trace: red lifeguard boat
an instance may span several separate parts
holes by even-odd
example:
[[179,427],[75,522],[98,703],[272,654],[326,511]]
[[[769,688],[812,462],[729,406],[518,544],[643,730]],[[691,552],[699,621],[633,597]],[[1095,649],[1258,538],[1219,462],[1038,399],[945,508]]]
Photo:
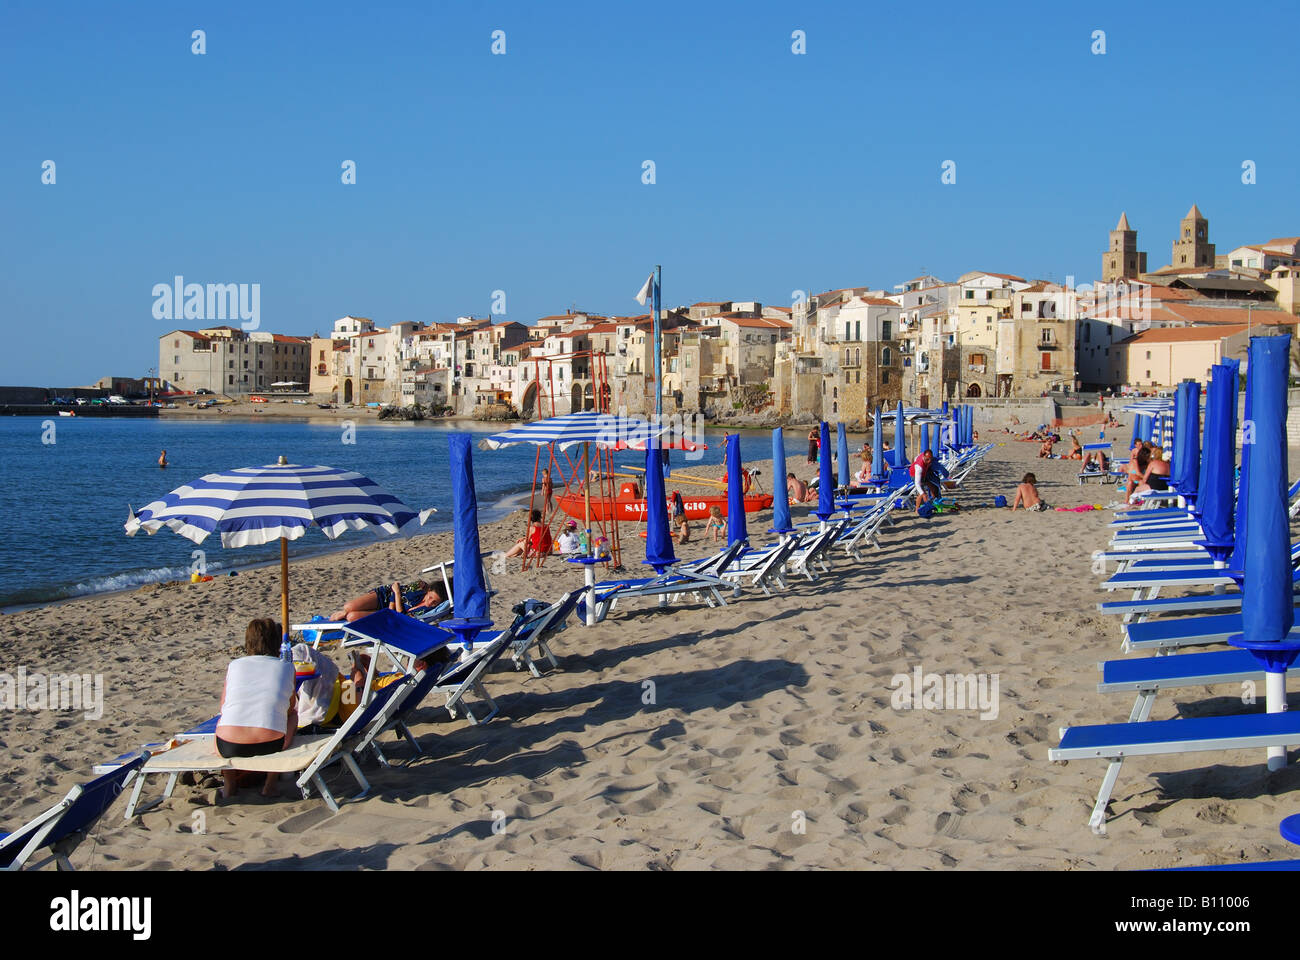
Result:
[[[625,482],[621,486],[617,497],[612,502],[605,498],[598,499],[593,497],[590,502],[591,518],[603,521],[612,520],[632,522],[644,522],[646,515],[646,501],[638,485],[633,482]],[[682,494],[687,520],[707,519],[713,506],[717,506],[724,517],[728,514],[728,502],[726,494],[702,496]],[[584,519],[586,506],[583,496],[571,493],[556,498],[556,503],[564,513],[580,521]],[[746,514],[773,507],[773,498],[771,494],[751,495],[743,497]],[[672,511],[671,492],[666,499],[669,515]]]

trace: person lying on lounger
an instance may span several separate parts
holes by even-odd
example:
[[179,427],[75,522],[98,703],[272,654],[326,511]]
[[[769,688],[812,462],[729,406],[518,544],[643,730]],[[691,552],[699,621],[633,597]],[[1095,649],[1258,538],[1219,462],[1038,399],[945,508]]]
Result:
[[[278,622],[269,618],[254,619],[247,625],[244,645],[247,656],[234,659],[228,667],[215,734],[217,752],[226,759],[264,756],[290,748],[298,725],[294,697],[294,665],[280,658],[281,628]],[[221,796],[229,800],[238,791],[238,771],[224,770]],[[268,773],[262,791],[263,796],[274,796],[278,791],[278,774]]]
[[416,613],[439,606],[448,599],[443,593],[443,584],[432,585],[422,579],[404,585],[396,581],[391,585],[382,585],[346,603],[342,609],[331,616],[334,621],[353,621],[381,609],[387,608],[403,613]]

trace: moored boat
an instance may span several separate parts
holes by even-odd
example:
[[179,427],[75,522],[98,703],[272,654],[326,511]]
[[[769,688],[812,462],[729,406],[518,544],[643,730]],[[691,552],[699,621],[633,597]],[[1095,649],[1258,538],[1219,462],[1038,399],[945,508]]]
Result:
[[[590,502],[591,518],[597,520],[615,519],[619,521],[642,522],[646,515],[646,500],[635,483],[624,483],[612,504],[608,499],[593,497]],[[717,506],[724,517],[728,514],[728,500],[725,494],[704,496],[690,495],[682,493],[687,520],[707,519],[713,506]],[[585,518],[586,502],[581,494],[570,493],[556,498],[556,503],[564,513],[580,521]],[[747,513],[772,508],[773,496],[769,494],[751,494],[744,497],[744,506]],[[673,512],[671,491],[666,498],[669,515]]]

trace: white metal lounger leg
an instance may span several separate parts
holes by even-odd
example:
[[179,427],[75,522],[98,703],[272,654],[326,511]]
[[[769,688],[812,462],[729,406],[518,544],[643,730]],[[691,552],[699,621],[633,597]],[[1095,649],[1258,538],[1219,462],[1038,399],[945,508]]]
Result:
[[[1105,835],[1106,831],[1105,820],[1107,807],[1122,767],[1123,759],[1119,758],[1110,762],[1098,793],[1096,802],[1089,819],[1089,826],[1094,834]],[[1153,690],[1140,690],[1129,715],[1129,722],[1145,722],[1149,719],[1157,691]]]
[[[314,785],[322,799],[333,813],[339,813],[339,805],[336,799],[325,783],[320,773],[316,772],[312,777],[310,783]],[[310,786],[304,784],[301,788],[305,800],[310,794]]]
[[1106,829],[1105,819],[1107,807],[1123,763],[1123,758],[1111,760],[1097,795],[1097,799],[1089,819],[1089,825],[1093,833],[1097,835],[1106,835]]
[[136,777],[136,782],[128,801],[125,814],[123,819],[130,820],[134,814],[139,801],[146,777],[142,770],[137,772]]
[[342,760],[357,781],[360,791],[353,799],[358,800],[364,799],[371,791],[371,786],[350,752],[342,756]]

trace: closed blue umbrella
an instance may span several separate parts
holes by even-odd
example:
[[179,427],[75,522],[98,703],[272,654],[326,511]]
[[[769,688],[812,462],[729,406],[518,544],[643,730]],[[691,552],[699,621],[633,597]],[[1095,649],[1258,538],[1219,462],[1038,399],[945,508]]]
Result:
[[926,422],[922,422],[920,430],[920,450],[923,451],[930,449],[931,439],[930,423]]
[[[829,455],[822,455],[819,464],[819,476],[818,505],[815,511],[816,515],[824,522],[834,514],[834,484]],[[827,422],[821,421],[820,426],[821,450],[829,451],[829,426]]]
[[[728,435],[725,455],[726,459],[728,486],[727,490],[728,508],[727,528],[728,544],[747,541],[747,534],[739,435]],[[823,470],[829,473],[829,449],[828,438],[823,431],[823,453],[820,458]]]
[[942,451],[942,442],[941,437],[943,425],[940,421],[932,424],[929,447],[936,462],[937,462]]
[[489,606],[487,590],[481,563],[476,491],[474,481],[471,446],[472,438],[470,434],[454,434],[449,438],[453,505],[454,561],[453,608],[458,619],[487,618]]
[[877,405],[873,425],[873,442],[872,481],[882,481],[887,474],[887,466],[884,459],[883,438],[882,409]]
[[[1250,535],[1246,549],[1242,607],[1243,633],[1231,641],[1252,651],[1265,667],[1267,712],[1274,713],[1286,710],[1285,674],[1300,648],[1291,632],[1294,616],[1287,491],[1288,483],[1286,422],[1287,414],[1287,382],[1291,336],[1252,338],[1249,351],[1248,385],[1254,432],[1249,488],[1241,491],[1246,500]],[[1285,763],[1285,747],[1269,747],[1269,769],[1280,769]]]
[[849,460],[849,450],[845,425],[837,422],[837,454],[839,487],[844,488],[849,487],[851,482],[851,468]]
[[1219,364],[1213,367],[1207,400],[1205,441],[1206,447],[1202,460],[1204,481],[1200,483],[1199,506],[1206,547],[1217,565],[1222,565],[1233,550],[1233,507],[1232,496],[1235,462],[1236,404],[1237,385],[1235,365]]
[[1175,437],[1176,457],[1174,465],[1175,480],[1174,487],[1187,502],[1194,503],[1197,496],[1197,484],[1199,476],[1200,446],[1200,422],[1199,385],[1194,382],[1182,382],[1177,389],[1183,401],[1183,417],[1175,423]]
[[[1249,534],[1249,517],[1247,511],[1250,467],[1254,444],[1248,441],[1252,436],[1248,435],[1243,438],[1238,481],[1238,493],[1234,513],[1234,549],[1227,565],[1235,577],[1238,572],[1243,572],[1245,567],[1246,548]],[[1252,409],[1252,392],[1247,388],[1244,400],[1243,422],[1246,426],[1253,424]],[[1236,404],[1234,393],[1234,409]]]
[[[1201,497],[1204,493],[1207,483],[1210,420],[1209,415],[1209,391],[1212,386],[1212,370],[1211,377],[1206,386],[1206,404],[1204,414],[1201,421],[1201,433],[1199,445],[1199,456],[1197,482],[1198,499],[1193,508],[1193,513],[1199,517],[1203,511]],[[1198,389],[1198,404],[1199,402],[1199,387]]]
[[662,459],[659,448],[652,443],[645,452],[646,542],[646,562],[658,572],[677,562],[669,529]]
[[773,465],[775,474],[773,532],[784,535],[794,530],[790,512],[785,451],[782,427],[773,429],[772,441],[773,449]]
[[904,408],[901,399],[897,406],[894,451],[894,455],[893,466],[903,466],[907,464]]

